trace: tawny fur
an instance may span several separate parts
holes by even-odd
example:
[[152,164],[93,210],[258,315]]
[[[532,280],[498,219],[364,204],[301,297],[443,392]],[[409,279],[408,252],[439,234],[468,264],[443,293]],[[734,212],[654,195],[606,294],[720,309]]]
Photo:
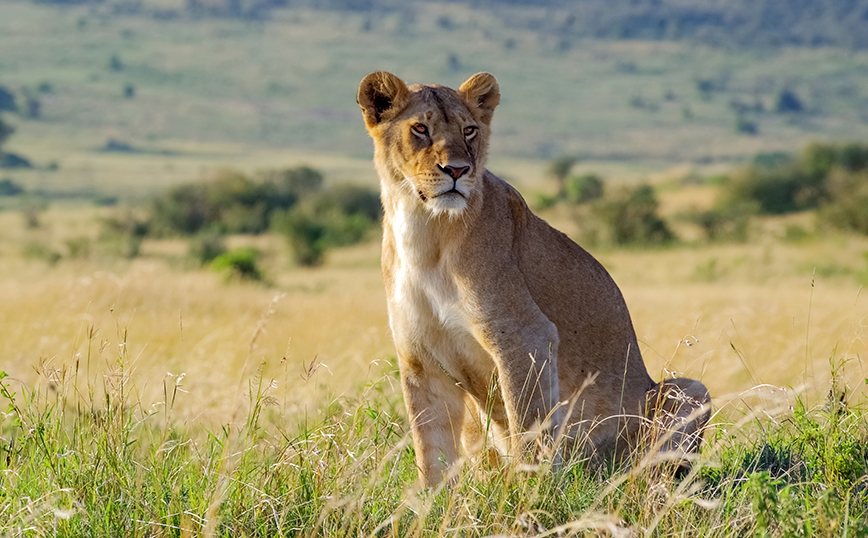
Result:
[[709,394],[699,381],[676,379],[657,385],[646,372],[627,307],[621,293],[605,269],[582,248],[533,214],[517,191],[485,169],[492,114],[501,96],[494,76],[479,72],[455,90],[440,86],[409,85],[389,73],[377,72],[362,79],[357,98],[373,142],[384,210],[382,264],[391,327],[398,354],[403,391],[410,420],[421,479],[427,486],[441,481],[446,470],[458,460],[463,430],[465,450],[477,450],[479,433],[492,436],[494,444],[519,456],[528,450],[527,432],[539,431],[544,445],[560,436],[558,446],[585,454],[633,448],[643,437],[641,425],[655,421],[675,430],[663,449],[682,453],[696,450],[708,413]]

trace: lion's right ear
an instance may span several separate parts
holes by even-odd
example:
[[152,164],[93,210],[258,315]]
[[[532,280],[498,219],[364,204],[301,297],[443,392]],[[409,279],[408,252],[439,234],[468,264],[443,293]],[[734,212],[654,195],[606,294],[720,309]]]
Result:
[[363,112],[365,122],[368,129],[375,127],[386,117],[401,111],[407,102],[409,92],[404,82],[391,73],[381,71],[369,74],[361,82],[358,90],[357,101]]

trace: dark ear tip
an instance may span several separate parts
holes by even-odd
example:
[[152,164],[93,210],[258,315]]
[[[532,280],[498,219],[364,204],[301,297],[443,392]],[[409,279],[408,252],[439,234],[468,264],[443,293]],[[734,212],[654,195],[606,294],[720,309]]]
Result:
[[395,107],[400,107],[405,101],[407,93],[406,85],[396,75],[383,71],[376,71],[365,76],[360,83],[357,95],[357,102],[363,110],[368,126],[376,125],[381,121],[385,112]]

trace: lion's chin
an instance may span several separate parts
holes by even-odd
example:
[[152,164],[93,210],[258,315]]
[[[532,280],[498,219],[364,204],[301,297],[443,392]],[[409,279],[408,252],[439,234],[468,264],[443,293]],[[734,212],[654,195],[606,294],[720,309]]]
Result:
[[465,197],[457,192],[449,192],[436,197],[429,200],[427,205],[432,212],[436,215],[447,213],[451,216],[457,216],[463,213],[467,206],[467,201]]

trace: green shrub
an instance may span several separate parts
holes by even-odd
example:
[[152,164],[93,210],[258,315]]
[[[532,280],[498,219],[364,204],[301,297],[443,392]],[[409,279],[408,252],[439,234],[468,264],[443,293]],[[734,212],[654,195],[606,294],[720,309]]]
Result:
[[176,233],[191,234],[197,232],[208,224],[216,220],[215,212],[207,205],[206,189],[204,185],[198,184],[188,184],[171,188],[164,194],[154,200],[152,209],[154,228],[158,235],[169,233]]
[[210,264],[211,269],[222,274],[228,279],[233,279],[259,281],[262,280],[262,275],[257,263],[261,255],[256,249],[243,247],[234,249],[217,256]]
[[666,223],[657,213],[658,204],[654,190],[650,185],[641,185],[634,188],[623,188],[612,197],[598,200],[593,206],[592,211],[604,228],[603,232],[612,243],[619,245],[659,245],[673,241],[675,236]]
[[756,213],[756,203],[740,201],[723,205],[719,205],[712,209],[691,215],[689,219],[702,228],[706,241],[747,241],[749,234],[750,217]]
[[44,243],[38,242],[27,242],[22,249],[22,256],[28,259],[35,259],[44,261],[50,265],[54,265],[62,259],[62,255],[58,252]]
[[291,205],[299,198],[309,195],[322,189],[324,179],[322,173],[314,169],[307,166],[301,166],[295,168],[273,171],[266,174],[266,183],[271,183],[274,187],[274,194],[283,197],[283,205],[287,207]]
[[541,193],[536,196],[534,206],[536,209],[541,211],[552,207],[556,205],[559,201],[557,195],[550,195]]
[[765,214],[783,214],[817,207],[824,194],[822,177],[807,173],[793,162],[789,162],[784,165],[770,168],[762,167],[750,167],[740,171],[731,177],[728,183],[724,185],[722,205],[735,205],[755,203],[759,212]]
[[547,170],[547,174],[556,180],[558,187],[558,198],[563,199],[566,195],[566,181],[573,167],[579,160],[578,156],[569,155],[565,155],[552,159]]
[[779,113],[795,113],[802,112],[805,108],[799,96],[792,90],[789,89],[785,89],[780,91],[776,99],[775,107],[775,111]]
[[[2,116],[0,116],[0,153],[2,153],[2,148],[7,139],[15,132],[15,129],[10,125],[4,122]],[[0,97],[2,97],[1,93]]]
[[198,234],[189,242],[188,253],[189,257],[202,265],[208,264],[226,252],[224,236],[215,230],[210,230]]
[[23,193],[24,189],[19,184],[8,178],[3,178],[5,179],[0,180],[0,196],[16,196]]
[[829,200],[820,210],[819,214],[822,221],[842,229],[851,230],[868,235],[868,170],[856,173],[850,172],[843,169],[836,169],[830,175],[828,181]]
[[571,177],[567,182],[566,187],[566,200],[575,204],[585,203],[602,198],[604,191],[603,181],[601,177],[595,174],[583,174],[585,175]]
[[89,258],[92,252],[92,242],[90,238],[82,235],[81,237],[71,238],[64,241],[70,259],[85,259]]
[[868,145],[852,143],[843,145],[814,143],[805,147],[798,155],[791,157],[781,153],[761,154],[756,156],[752,165],[737,172],[724,185],[719,206],[755,204],[757,212],[764,214],[779,214],[814,209],[822,207],[821,215],[825,221],[836,226],[868,233],[864,215],[866,206],[865,175],[868,171]]
[[757,122],[749,119],[739,113],[735,120],[734,127],[736,134],[755,135],[759,134],[759,128]]
[[242,233],[257,234],[267,231],[273,211],[287,209],[295,205],[300,199],[311,196],[321,190],[323,178],[319,172],[308,167],[266,173],[261,179],[255,180],[237,171],[229,170],[220,171],[211,182],[180,185],[169,190],[154,200],[152,209],[155,233],[163,235],[172,234],[194,234],[206,229],[217,229],[223,233]]
[[371,221],[378,221],[382,215],[382,206],[378,192],[366,187],[350,184],[338,184],[324,192],[319,197],[318,204],[321,209],[334,209],[345,215],[359,215]]
[[129,259],[138,258],[143,240],[148,234],[151,228],[151,222],[150,217],[130,209],[117,210],[114,215],[102,219],[99,240],[109,253]]
[[272,229],[286,237],[292,249],[295,262],[304,266],[313,266],[321,264],[325,253],[329,248],[349,245],[362,241],[379,219],[382,209],[377,191],[354,185],[338,185],[330,189],[321,192],[289,210],[275,213],[272,223]]
[[298,209],[288,210],[288,211],[275,213],[272,223],[272,229],[285,236],[292,250],[294,259],[297,264],[304,266],[316,266],[322,263],[327,246],[325,241],[326,229],[325,223],[311,212]]

